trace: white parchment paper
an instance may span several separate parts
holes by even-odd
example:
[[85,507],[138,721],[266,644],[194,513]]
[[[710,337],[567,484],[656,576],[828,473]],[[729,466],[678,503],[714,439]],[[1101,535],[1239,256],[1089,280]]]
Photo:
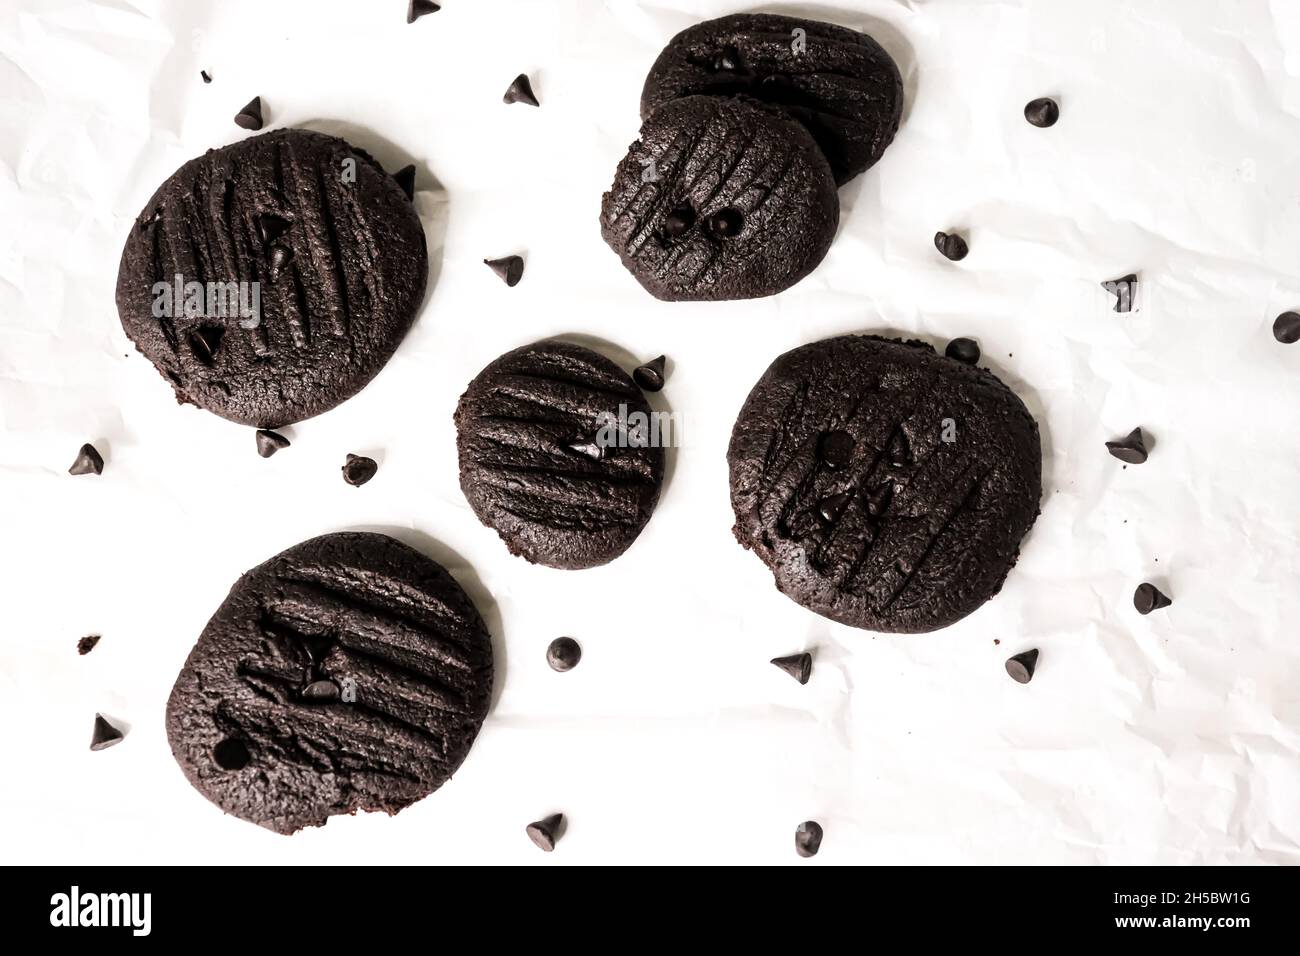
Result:
[[[1300,7],[1289,0],[870,0],[752,6],[721,0],[445,0],[443,11],[406,26],[404,0],[164,2],[160,0],[1,0],[0,10],[0,656],[0,857],[7,862],[192,862],[1293,863],[1300,859],[1300,587],[1297,401],[1300,350],[1272,340],[1273,316],[1300,307]],[[853,330],[896,330],[938,343],[969,334],[1039,420],[1044,444],[1044,509],[1002,594],[958,625],[928,636],[875,636],[824,621],[779,595],[764,567],[731,539],[725,449],[731,423],[751,385],[776,354],[807,341]],[[498,650],[499,696],[470,757],[450,784],[397,817],[361,815],[286,839],[221,814],[187,784],[167,749],[162,713],[173,678],[198,634],[240,573],[297,541],[334,529],[385,529],[447,565],[484,610]],[[157,184],[188,158],[247,135],[230,118],[259,94],[271,127],[300,125],[343,135],[393,169],[414,161],[434,281],[425,309],[391,364],[358,398],[287,431],[294,447],[264,462],[249,431],[173,401],[166,385],[121,333],[112,297],[119,254],[129,225]],[[883,162],[842,189],[842,230],[822,267],[787,294],[757,302],[668,305],[644,295],[599,238],[598,200],[636,129],[643,74],[670,35],[698,19],[748,9],[807,14],[872,32],[901,64],[908,94],[903,126]],[[666,352],[671,376],[661,401],[686,423],[658,512],[631,551],[603,569],[562,573],[515,560],[470,511],[458,487],[452,408],[470,378],[502,351],[553,333],[592,336],[627,367]],[[1141,311],[1116,316],[1097,283],[1135,270],[1143,279]],[[1149,463],[1125,469],[1102,445],[1140,424],[1154,440]],[[568,834],[549,857],[526,841],[523,825],[554,810],[568,814]],[[564,676],[545,667],[544,647],[561,633],[583,643],[583,664]],[[99,754],[86,750],[96,710],[131,727],[125,743]],[[361,490],[344,485],[337,471],[348,451],[378,458],[379,476]],[[802,688],[766,661],[807,648],[817,656],[812,681]],[[1023,103],[1047,94],[1061,102],[1060,124],[1042,131],[1023,121]],[[72,479],[65,471],[83,440],[105,452],[104,476]],[[524,282],[508,290],[481,263],[514,252],[528,258]],[[1138,582],[1155,581],[1175,604],[1144,619],[1130,603]],[[1031,646],[1043,652],[1032,684],[1010,682],[1002,660]],[[825,826],[822,854],[798,861],[792,832],[806,818]],[[936,229],[966,232],[970,257],[950,264],[931,245]],[[518,72],[531,74],[542,109],[500,104]],[[74,646],[88,632],[104,638],[84,659]]]

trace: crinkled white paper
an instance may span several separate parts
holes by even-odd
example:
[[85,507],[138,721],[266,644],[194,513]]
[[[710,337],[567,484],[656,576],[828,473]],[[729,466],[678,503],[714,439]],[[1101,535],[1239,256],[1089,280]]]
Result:
[[[0,857],[7,862],[642,862],[795,862],[793,830],[808,818],[826,828],[819,863],[1296,863],[1300,856],[1299,348],[1272,340],[1273,316],[1300,307],[1300,8],[1290,0],[923,0],[761,5],[866,29],[903,68],[908,102],[898,137],[880,164],[842,189],[841,231],[823,266],[788,293],[756,302],[666,305],[643,293],[599,238],[598,200],[636,129],[643,75],[669,36],[694,21],[747,7],[723,0],[445,0],[442,11],[407,26],[404,0],[303,1],[5,0],[0,6],[0,484],[0,750],[9,783],[0,794]],[[836,333],[887,329],[942,343],[968,334],[1041,422],[1044,457],[1043,511],[1002,594],[958,625],[928,636],[875,636],[826,622],[778,594],[765,567],[731,539],[725,449],[731,424],[751,384],[782,350]],[[187,784],[167,749],[162,713],[173,678],[201,629],[241,571],[316,533],[385,529],[447,565],[481,605],[498,647],[499,693],[480,738],[452,783],[399,816],[361,815],[286,839],[222,814]],[[256,457],[252,432],[172,401],[168,387],[122,335],[114,305],[114,278],[125,233],[153,189],[187,158],[246,136],[231,117],[259,94],[271,127],[299,125],[341,134],[393,169],[414,161],[434,280],[427,306],[391,364],[363,393],[336,410],[287,430],[294,446],[268,461]],[[658,512],[631,551],[603,569],[561,573],[515,560],[470,511],[459,489],[451,411],[469,379],[502,351],[554,333],[594,337],[628,368],[664,352],[671,360],[661,403],[685,423]],[[1140,424],[1154,440],[1150,462],[1125,469],[1103,446]],[[1098,283],[1134,271],[1142,278],[1140,311],[1115,315]],[[526,822],[563,810],[569,831],[549,858],[528,843]],[[560,676],[544,664],[546,643],[564,633],[583,643],[582,665]],[[99,754],[87,751],[96,710],[131,727],[125,743]],[[767,662],[807,648],[816,655],[813,679],[803,688]],[[348,451],[379,459],[378,478],[357,490],[338,475]],[[65,474],[81,442],[94,441],[108,461],[102,478]],[[1049,94],[1061,103],[1060,124],[1042,131],[1023,121],[1023,104]],[[528,259],[523,283],[508,290],[481,262],[516,252]],[[1146,579],[1173,597],[1171,608],[1140,618],[1130,595]],[[1031,685],[1007,679],[1003,659],[1032,646],[1043,652]],[[503,106],[501,94],[519,71],[530,73],[542,107]],[[939,229],[966,233],[972,252],[955,265],[931,244]],[[74,646],[88,632],[104,638],[84,659]]]

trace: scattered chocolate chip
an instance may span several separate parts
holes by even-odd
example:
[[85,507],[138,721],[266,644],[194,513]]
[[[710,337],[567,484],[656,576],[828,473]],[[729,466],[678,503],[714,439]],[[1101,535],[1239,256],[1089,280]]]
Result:
[[206,70],[202,70],[200,74],[203,82],[206,84],[210,84],[212,81],[212,77]]
[[90,635],[82,637],[78,640],[77,647],[78,653],[84,656],[94,649],[101,639],[101,635]]
[[1032,125],[1041,128],[1047,128],[1052,126],[1058,121],[1060,112],[1058,104],[1052,98],[1041,98],[1030,101],[1024,108],[1025,119]]
[[878,517],[886,511],[893,496],[893,484],[886,482],[871,493],[867,500],[867,508],[868,514],[874,517]]
[[224,334],[224,327],[219,325],[210,325],[196,327],[187,337],[192,351],[197,359],[204,365],[211,366],[220,347]]
[[1167,607],[1172,604],[1172,600],[1153,585],[1145,582],[1138,586],[1135,591],[1133,601],[1135,607],[1140,614],[1146,615],[1157,609]]
[[301,697],[308,700],[323,701],[337,700],[340,695],[339,687],[331,680],[324,679],[311,682],[301,691]]
[[1143,434],[1140,427],[1134,429],[1123,439],[1116,441],[1106,441],[1106,447],[1112,456],[1128,464],[1142,464],[1147,460],[1148,455]]
[[978,343],[971,338],[959,337],[950,341],[945,350],[945,356],[972,366],[977,365],[981,357],[981,353]]
[[251,760],[251,755],[245,743],[238,738],[226,737],[217,743],[213,751],[213,757],[218,766],[224,770],[239,770],[246,766]]
[[255,97],[235,116],[234,121],[241,128],[252,131],[260,130],[264,124],[262,105],[260,97]]
[[811,674],[812,664],[812,655],[806,652],[800,654],[771,659],[771,663],[796,680],[802,685],[807,684]]
[[603,446],[596,442],[577,442],[567,445],[570,450],[596,461],[602,460],[605,456],[605,450]]
[[413,23],[418,19],[426,15],[437,12],[442,8],[439,4],[430,0],[411,0],[408,6],[408,13],[407,24]]
[[96,713],[90,748],[93,751],[100,751],[112,746],[124,739],[124,735],[122,731],[111,723],[101,714]]
[[948,234],[941,231],[935,233],[934,243],[939,252],[951,261],[960,261],[967,256],[969,249],[966,240],[957,234]]
[[342,469],[343,477],[348,484],[359,487],[372,479],[378,471],[378,463],[371,458],[348,453],[346,462]]
[[288,439],[276,432],[264,429],[256,431],[256,443],[259,456],[269,458],[279,451],[289,447],[291,443]]
[[665,220],[665,233],[671,238],[678,238],[691,229],[695,222],[695,211],[689,206],[682,206],[670,213]]
[[823,829],[820,824],[814,821],[807,821],[797,826],[795,834],[795,845],[796,851],[800,857],[807,858],[815,856],[819,851],[823,836]]
[[905,433],[900,427],[892,436],[888,450],[888,457],[891,467],[897,469],[903,468],[911,461],[911,449]]
[[730,46],[716,52],[713,58],[712,65],[715,72],[734,72],[739,69],[740,59],[738,51]]
[[497,259],[485,259],[484,263],[500,278],[505,282],[508,287],[515,287],[520,281],[524,271],[524,261],[522,257],[515,255]]
[[280,237],[292,225],[289,221],[275,214],[269,213],[263,213],[257,217],[257,226],[259,235],[263,244],[268,245]]
[[1279,315],[1273,325],[1273,333],[1276,340],[1284,344],[1292,344],[1300,340],[1300,313],[1287,311]]
[[74,461],[67,471],[71,475],[78,476],[90,474],[101,475],[103,470],[104,464],[103,458],[94,446],[88,443],[82,445]]
[[1011,678],[1021,684],[1026,684],[1031,680],[1034,673],[1039,653],[1038,649],[1033,649],[1010,657],[1005,663],[1005,670]]
[[708,229],[714,236],[721,238],[732,238],[741,231],[744,222],[742,213],[737,209],[729,207],[715,213],[710,216],[707,223]]
[[818,509],[820,515],[826,522],[834,524],[852,500],[852,494],[845,492],[827,496],[819,502]]
[[552,641],[548,646],[546,653],[546,661],[552,669],[558,672],[566,672],[577,666],[582,656],[581,646],[574,639],[567,637],[560,637]]
[[546,852],[552,852],[559,837],[564,821],[563,814],[557,813],[528,825],[526,831],[530,839],[537,847]]
[[634,381],[643,391],[658,392],[664,387],[666,362],[666,356],[662,355],[649,362],[635,369],[632,375]]
[[1116,301],[1113,311],[1117,313],[1128,313],[1132,311],[1135,304],[1138,278],[1136,274],[1130,274],[1115,280],[1102,281],[1101,286],[1109,293],[1116,296]]
[[525,74],[520,74],[510,85],[503,96],[503,102],[506,104],[523,103],[534,107],[541,106],[533,91],[529,77]]
[[836,470],[846,465],[850,461],[856,443],[850,434],[842,430],[835,430],[821,434],[819,439],[817,452],[819,456],[829,469]]
[[277,244],[271,246],[268,253],[269,277],[272,283],[277,281],[282,270],[288,263],[292,261],[293,255],[291,250],[284,246]]
[[408,199],[413,201],[415,186],[416,168],[414,164],[409,164],[392,175],[394,179],[406,195]]

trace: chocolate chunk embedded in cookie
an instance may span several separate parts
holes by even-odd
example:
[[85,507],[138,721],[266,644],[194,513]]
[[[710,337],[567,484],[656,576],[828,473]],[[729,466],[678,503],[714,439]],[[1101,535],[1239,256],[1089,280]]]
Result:
[[644,120],[669,101],[691,95],[729,96],[743,94],[782,108],[808,129],[831,165],[837,184],[843,184],[878,161],[895,136],[903,113],[903,83],[896,63],[873,38],[857,31],[819,21],[764,14],[739,14],[699,23],[674,36],[654,64],[642,90],[641,115]]
[[934,630],[961,619],[997,593],[1018,556],[1019,544],[1036,518],[1041,490],[1041,452],[1037,425],[1019,398],[989,372],[940,355],[923,343],[850,335],[808,344],[782,355],[767,370],[746,399],[733,431],[728,456],[736,538],[771,567],[778,589],[802,605],[835,621],[875,631],[914,633]]
[[473,603],[443,567],[390,537],[371,533],[338,533],[311,539],[284,552],[243,575],[203,631],[176,680],[167,705],[166,727],[173,754],[192,785],[226,812],[283,834],[326,823],[328,816],[366,810],[398,812],[441,786],[464,760],[488,710],[493,672],[491,640]]
[[835,183],[826,159],[805,129],[780,110],[751,99],[693,96],[667,102],[643,124],[639,138],[619,165],[602,205],[602,235],[640,284],[655,297],[669,301],[747,299],[775,294],[798,282],[823,260],[837,229],[839,209]]
[[421,222],[400,185],[364,152],[333,136],[286,128],[207,153],[183,166],[154,193],[127,238],[118,273],[116,297],[121,324],[129,338],[170,383],[179,401],[195,404],[231,421],[273,429],[324,412],[360,391],[387,362],[408,330],[421,303],[427,276],[427,255]]
[[664,471],[663,434],[635,383],[617,365],[587,348],[552,339],[513,350],[488,365],[470,384],[455,412],[461,486],[479,521],[496,530],[511,552],[548,567],[575,569],[605,564],[623,553],[638,536],[656,506]]

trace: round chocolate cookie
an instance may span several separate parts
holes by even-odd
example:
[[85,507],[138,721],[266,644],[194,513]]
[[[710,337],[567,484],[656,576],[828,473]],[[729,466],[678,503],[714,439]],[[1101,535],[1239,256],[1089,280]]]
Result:
[[773,362],[750,393],[735,424],[728,453],[736,538],[771,567],[778,589],[807,608],[841,623],[876,631],[914,633],[934,630],[961,619],[997,593],[1018,556],[1020,541],[1036,519],[1041,491],[1041,452],[1037,425],[1019,398],[989,372],[940,355],[925,343],[848,335],[795,348]]
[[187,162],[153,194],[128,236],[119,267],[116,296],[121,323],[128,337],[171,384],[179,401],[192,403],[234,422],[272,429],[322,413],[357,393],[378,373],[399,345],[421,304],[427,277],[427,255],[421,222],[401,187],[368,154],[335,137],[287,128],[247,139]]
[[552,339],[515,349],[492,362],[470,383],[455,412],[461,487],[480,522],[496,530],[511,552],[537,564],[577,570],[607,563],[626,551],[647,523],[657,502],[664,471],[663,445],[668,438],[632,380],[614,363],[587,348]]
[[825,256],[838,226],[839,200],[829,165],[807,131],[782,111],[751,99],[696,96],[669,101],[642,125],[640,136],[618,167],[612,187],[602,198],[602,235],[631,273],[655,297],[670,301],[744,299],[771,295],[786,289],[811,272]]
[[330,815],[379,810],[394,814],[439,788],[462,763],[488,711],[493,675],[493,654],[489,635],[470,598],[440,565],[390,537],[371,533],[338,533],[315,538],[287,550],[243,575],[205,628],[177,678],[167,705],[166,728],[173,754],[194,788],[228,813],[284,834],[325,823]]
[[829,23],[768,14],[737,14],[701,23],[686,29],[672,39],[651,68],[642,92],[641,115],[644,119],[670,100],[692,95],[726,96],[744,94],[785,109],[809,130],[831,165],[837,184],[843,184],[878,161],[895,136],[903,110],[903,84],[897,65],[883,48],[868,35]]

